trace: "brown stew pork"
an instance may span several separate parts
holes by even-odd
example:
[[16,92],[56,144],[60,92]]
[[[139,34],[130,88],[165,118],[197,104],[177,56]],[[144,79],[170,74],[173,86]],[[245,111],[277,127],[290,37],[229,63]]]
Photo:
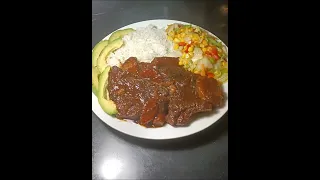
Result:
[[160,127],[168,123],[173,126],[185,126],[190,124],[191,116],[197,113],[210,111],[222,105],[223,97],[222,85],[214,79],[201,76],[187,71],[182,67],[178,65],[178,58],[164,57],[155,58],[151,63],[138,62],[136,58],[130,58],[120,67],[114,66],[110,69],[107,89],[108,89],[110,99],[115,102],[118,111],[117,118],[122,119],[130,119],[137,123],[146,127]]

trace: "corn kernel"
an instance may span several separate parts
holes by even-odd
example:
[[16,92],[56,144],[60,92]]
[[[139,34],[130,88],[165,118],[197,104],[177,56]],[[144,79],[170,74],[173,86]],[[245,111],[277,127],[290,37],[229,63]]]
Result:
[[202,44],[198,45],[201,47],[199,48],[204,48],[204,45]]
[[227,67],[228,65],[229,64],[225,61],[222,61],[221,66],[223,67]]
[[187,50],[187,46],[184,46],[183,49],[183,51],[186,51]]
[[180,59],[179,64],[179,65],[183,65],[183,63]]
[[207,48],[203,47],[202,50],[204,52],[208,51],[207,50]]
[[174,38],[174,42],[177,43],[181,42],[180,41],[178,38]]
[[186,60],[188,59],[184,59],[183,64],[186,65],[188,61]]
[[182,56],[183,60],[186,56],[186,53],[183,53]]
[[187,53],[185,56],[186,59],[189,59],[190,57],[191,56]]
[[178,50],[179,46],[178,44],[174,43],[174,47],[173,45],[174,50]]
[[169,31],[169,36],[173,37],[174,36],[174,32],[172,30],[170,33]]
[[211,52],[213,50],[211,46],[210,46],[206,49]]
[[192,45],[188,48],[188,52],[192,52],[194,50],[194,46]]
[[214,74],[216,78],[220,77],[222,73],[221,72],[221,71],[216,70],[214,73]]
[[195,74],[199,74],[199,71],[195,70],[194,72]]
[[197,39],[199,40],[200,38],[198,34],[193,33],[192,36],[192,38]]
[[191,56],[189,57],[193,57],[194,55],[194,53],[192,52],[187,53]]
[[184,38],[186,34],[185,33],[181,33],[181,37]]
[[171,36],[167,36],[167,39],[171,41],[173,41],[173,38]]
[[208,45],[208,42],[205,40],[203,40],[202,43],[205,47],[206,46]]

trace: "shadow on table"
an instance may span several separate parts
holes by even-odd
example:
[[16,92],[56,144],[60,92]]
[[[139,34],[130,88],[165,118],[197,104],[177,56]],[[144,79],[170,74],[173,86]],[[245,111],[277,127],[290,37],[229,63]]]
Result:
[[180,138],[168,140],[153,140],[143,139],[135,137],[130,136],[120,132],[106,125],[105,126],[113,133],[120,137],[124,140],[146,148],[157,149],[172,150],[191,149],[208,144],[209,143],[213,142],[219,138],[224,132],[228,131],[228,111],[226,114],[215,123],[209,127],[204,130],[192,135]]

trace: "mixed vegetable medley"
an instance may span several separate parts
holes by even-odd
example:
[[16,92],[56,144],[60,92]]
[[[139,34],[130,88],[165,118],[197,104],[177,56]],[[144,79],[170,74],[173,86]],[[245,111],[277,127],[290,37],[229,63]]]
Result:
[[179,51],[183,54],[181,56],[179,59],[179,65],[184,66],[185,69],[194,73],[209,77],[210,78],[214,78],[220,82],[223,83],[227,82],[228,78],[228,68],[227,53],[227,49],[218,38],[210,35],[205,31],[196,26],[179,24],[175,24],[168,25],[166,31],[168,40],[172,41],[174,44],[174,50]]

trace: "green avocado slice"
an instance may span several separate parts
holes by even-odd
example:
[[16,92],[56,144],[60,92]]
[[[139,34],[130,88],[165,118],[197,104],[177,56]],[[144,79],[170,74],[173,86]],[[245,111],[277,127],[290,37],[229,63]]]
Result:
[[108,45],[109,41],[108,40],[105,40],[101,41],[97,44],[95,46],[92,52],[92,66],[95,67],[97,66],[97,61],[99,56],[104,48]]
[[[117,114],[117,109],[115,103],[111,100],[109,100],[109,97],[107,89],[109,73],[110,69],[111,69],[110,66],[107,66],[101,75],[100,75],[98,87],[98,101],[101,107],[106,113],[110,115],[114,115]],[[105,91],[106,93],[106,98],[105,95]]]
[[100,55],[97,60],[97,67],[100,73],[104,72],[105,68],[107,67],[107,63],[106,60],[108,56],[111,52],[120,48],[123,44],[123,40],[120,38],[117,39],[109,43],[102,51]]
[[97,96],[98,90],[98,80],[99,72],[97,68],[96,67],[92,67],[92,89],[93,93]]
[[135,31],[134,29],[130,28],[126,29],[116,31],[110,36],[109,41],[111,42],[119,38],[121,38],[130,33]]

